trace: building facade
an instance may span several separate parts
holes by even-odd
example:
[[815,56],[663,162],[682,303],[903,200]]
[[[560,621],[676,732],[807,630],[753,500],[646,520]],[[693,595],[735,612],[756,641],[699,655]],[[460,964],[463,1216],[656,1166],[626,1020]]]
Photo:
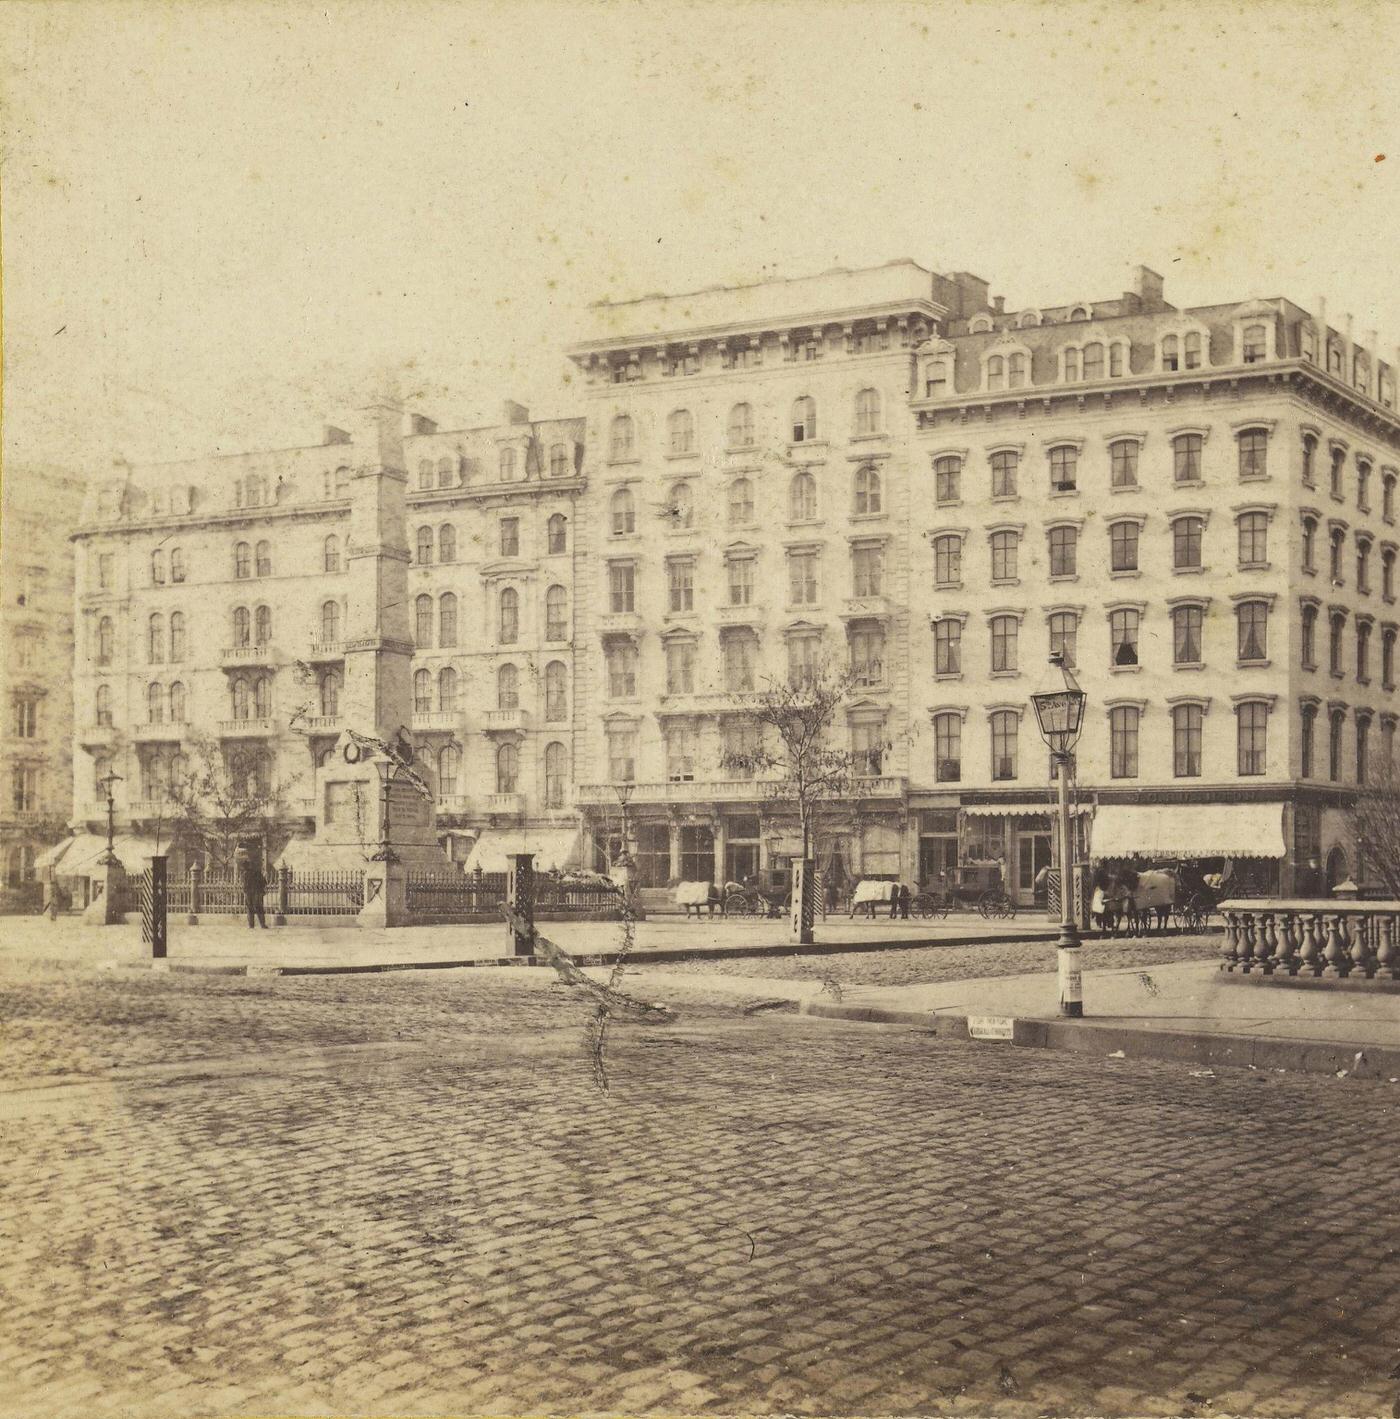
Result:
[[[188,772],[196,751],[220,761],[230,779],[276,795],[277,808],[297,835],[311,828],[314,773],[342,729],[348,483],[356,452],[341,429],[329,428],[321,445],[130,470],[93,486],[77,534],[76,744],[82,755],[73,790],[74,822],[98,833],[107,811],[101,781],[114,771],[119,829],[148,843],[169,830],[171,778]],[[577,420],[531,422],[525,409],[509,403],[502,425],[445,432],[423,416],[407,415],[409,581],[414,638],[412,734],[438,796],[438,819],[459,858],[486,828],[569,821],[573,515],[578,493],[581,425]]]
[[3,678],[3,797],[0,801],[0,866],[4,867],[1,900],[32,907],[37,899],[36,862],[49,844],[61,836],[71,808],[73,608],[73,554],[66,535],[83,500],[83,481],[58,469],[9,468],[3,481],[4,548],[0,561],[0,591],[5,609],[0,621],[0,674]]
[[[832,732],[862,768],[856,793],[820,826],[816,854],[828,873],[924,880],[959,863],[997,859],[1024,904],[1052,856],[1050,764],[1029,706],[1055,652],[1072,664],[1090,702],[1073,784],[1087,851],[1101,859],[1165,856],[1173,833],[1251,885],[1306,892],[1364,870],[1347,823],[1347,803],[1390,762],[1396,724],[1397,360],[1283,297],[1179,310],[1145,267],[1112,299],[1009,312],[980,278],[897,261],[877,268],[596,306],[592,332],[568,351],[584,387],[581,416],[539,423],[514,404],[494,426],[449,432],[413,415],[405,438],[415,657],[413,735],[438,792],[440,822],[464,847],[487,831],[566,832],[579,822],[600,865],[617,846],[624,812],[642,886],[749,876],[796,853],[792,823],[733,762],[754,744],[751,694],[826,664],[850,675],[852,688]],[[346,478],[355,450],[333,428],[320,446],[138,470],[93,487],[77,542],[76,817],[95,831],[104,807],[95,781],[116,768],[123,824],[147,834],[162,812],[162,788],[197,734],[214,740],[234,772],[284,783],[291,817],[309,821],[311,771],[339,733]]]

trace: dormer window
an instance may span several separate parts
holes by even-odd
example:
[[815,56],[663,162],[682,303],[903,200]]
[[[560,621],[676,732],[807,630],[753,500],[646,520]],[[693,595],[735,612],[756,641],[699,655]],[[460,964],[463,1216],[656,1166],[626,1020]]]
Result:
[[1242,335],[1242,359],[1244,363],[1262,362],[1266,357],[1266,327],[1259,323],[1245,325]]

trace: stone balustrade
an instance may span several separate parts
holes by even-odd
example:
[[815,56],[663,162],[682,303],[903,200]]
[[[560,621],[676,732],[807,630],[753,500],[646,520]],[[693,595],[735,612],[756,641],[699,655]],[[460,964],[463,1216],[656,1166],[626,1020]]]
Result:
[[1367,901],[1298,899],[1224,900],[1218,909],[1225,922],[1225,947],[1221,970],[1243,974],[1400,982],[1400,900]]

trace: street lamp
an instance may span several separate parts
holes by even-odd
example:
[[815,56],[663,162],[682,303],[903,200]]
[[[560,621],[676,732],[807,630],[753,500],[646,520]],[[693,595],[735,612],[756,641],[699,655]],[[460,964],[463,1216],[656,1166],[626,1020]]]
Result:
[[118,862],[114,851],[114,815],[115,809],[114,786],[124,780],[110,770],[102,779],[98,780],[98,785],[105,793],[107,810],[107,842],[105,851],[98,860],[100,865],[111,865]]
[[1072,861],[1073,843],[1068,794],[1068,781],[1071,757],[1082,728],[1086,697],[1060,652],[1051,655],[1050,664],[1058,668],[1064,683],[1031,696],[1041,734],[1047,745],[1057,768],[1061,875],[1061,931],[1056,945],[1061,1015],[1073,1018],[1083,1017],[1079,934],[1074,921]]
[[619,802],[621,815],[621,854],[620,861],[623,865],[630,866],[631,858],[629,847],[630,835],[629,831],[628,806],[635,790],[635,784],[629,781],[615,784],[614,791]]
[[400,861],[391,843],[391,792],[399,766],[392,760],[375,760],[375,766],[382,785],[380,847],[368,860],[372,862],[383,862],[386,866]]

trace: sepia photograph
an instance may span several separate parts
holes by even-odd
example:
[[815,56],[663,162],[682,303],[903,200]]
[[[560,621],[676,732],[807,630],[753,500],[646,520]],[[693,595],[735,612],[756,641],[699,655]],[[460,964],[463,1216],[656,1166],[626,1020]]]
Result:
[[325,0],[11,0],[0,23],[0,1419],[451,1419],[455,1416],[985,1416],[994,1419],[1400,1416],[1400,589],[1400,0]]

